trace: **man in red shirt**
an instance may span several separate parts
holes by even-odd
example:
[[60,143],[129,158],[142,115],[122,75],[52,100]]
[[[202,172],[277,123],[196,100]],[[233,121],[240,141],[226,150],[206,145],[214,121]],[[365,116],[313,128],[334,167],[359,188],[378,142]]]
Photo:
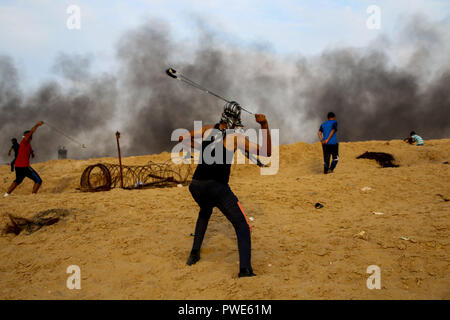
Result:
[[29,159],[32,152],[31,144],[32,136],[36,129],[43,124],[43,121],[39,121],[31,130],[24,132],[24,136],[20,144],[18,154],[15,162],[16,178],[8,189],[8,191],[3,195],[6,197],[27,177],[31,179],[35,182],[32,193],[37,193],[42,183],[42,181],[37,172],[32,169],[30,165]]

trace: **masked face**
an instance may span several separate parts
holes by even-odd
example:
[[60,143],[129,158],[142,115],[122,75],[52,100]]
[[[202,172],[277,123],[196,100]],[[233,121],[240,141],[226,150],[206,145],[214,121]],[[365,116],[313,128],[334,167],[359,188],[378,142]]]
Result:
[[242,123],[241,122],[241,109],[238,103],[233,101],[228,103],[224,106],[224,110],[221,117],[221,122],[222,122],[227,124],[227,128],[231,129],[243,127]]

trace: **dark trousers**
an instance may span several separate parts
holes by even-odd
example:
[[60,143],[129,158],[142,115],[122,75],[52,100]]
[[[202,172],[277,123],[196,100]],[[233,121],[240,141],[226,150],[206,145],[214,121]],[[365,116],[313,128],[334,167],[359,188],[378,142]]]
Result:
[[11,163],[11,172],[14,172],[14,167],[16,159],[17,158],[14,158]]
[[251,269],[251,228],[243,211],[238,199],[231,190],[228,185],[212,180],[193,180],[190,185],[189,189],[194,199],[200,207],[200,209],[196,225],[194,241],[192,250],[200,250],[207,227],[213,208],[218,207],[225,216],[232,224],[236,232],[239,252],[240,264],[240,268],[247,268]]
[[[328,173],[329,170],[332,171],[334,170],[338,162],[339,144],[325,144],[323,145],[322,146],[323,150],[324,164],[324,173]],[[330,166],[330,157],[332,157],[332,161]]]
[[16,175],[16,179],[13,181],[18,185],[22,183],[25,177],[27,177],[34,181],[35,183],[42,184],[42,180],[36,171],[30,167],[15,167]]

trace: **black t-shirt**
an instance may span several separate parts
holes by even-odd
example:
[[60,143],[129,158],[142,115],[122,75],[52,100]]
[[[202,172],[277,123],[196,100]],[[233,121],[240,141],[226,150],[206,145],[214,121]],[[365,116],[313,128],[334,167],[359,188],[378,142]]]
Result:
[[[229,180],[232,158],[233,160],[234,151],[230,151],[226,149],[222,139],[218,139],[210,136],[207,138],[202,140],[202,154],[201,152],[202,159],[201,163],[199,163],[193,175],[193,179],[200,180],[214,180],[228,185]],[[220,163],[212,162],[214,163],[208,163],[204,156],[207,154],[214,158],[215,156],[215,152],[217,147],[222,148],[223,159],[221,159]],[[214,129],[219,129],[219,124],[214,125]],[[208,148],[205,153],[205,151],[208,146]],[[215,133],[212,132],[211,135]],[[211,146],[211,144],[215,144]]]
[[12,143],[14,144],[10,147],[14,150],[15,156],[16,159],[17,157],[20,145],[17,143]]

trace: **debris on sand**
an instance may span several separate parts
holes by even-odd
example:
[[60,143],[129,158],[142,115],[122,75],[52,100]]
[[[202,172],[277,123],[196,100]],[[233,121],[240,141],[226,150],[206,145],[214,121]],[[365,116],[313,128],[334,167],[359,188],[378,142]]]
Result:
[[362,192],[363,190],[363,192],[372,190],[372,188],[367,186],[365,188],[364,186],[361,190]]
[[355,238],[365,240],[367,241],[368,239],[368,234],[364,231],[362,231],[354,235]]
[[435,194],[438,196],[442,198],[443,200],[443,201],[447,202],[450,201],[450,199],[445,198],[444,196],[440,194]]
[[377,212],[373,211],[372,214],[377,215],[383,215],[385,214],[381,212]]
[[401,236],[400,239],[402,240],[409,241],[413,243],[416,243],[416,241],[410,238],[405,236]]
[[324,205],[320,203],[316,203],[315,206],[316,209],[320,209],[324,207]]
[[16,235],[20,234],[22,230],[26,230],[28,234],[34,233],[43,227],[51,225],[56,223],[63,217],[69,214],[69,210],[63,209],[51,209],[40,212],[34,216],[30,219],[14,216],[8,213],[11,223],[6,225],[3,231],[5,234],[12,233]]
[[382,167],[398,167],[400,166],[395,164],[392,162],[396,160],[394,158],[391,154],[388,153],[378,152],[372,152],[366,151],[366,152],[355,158],[358,159],[369,159],[376,160],[378,164]]

